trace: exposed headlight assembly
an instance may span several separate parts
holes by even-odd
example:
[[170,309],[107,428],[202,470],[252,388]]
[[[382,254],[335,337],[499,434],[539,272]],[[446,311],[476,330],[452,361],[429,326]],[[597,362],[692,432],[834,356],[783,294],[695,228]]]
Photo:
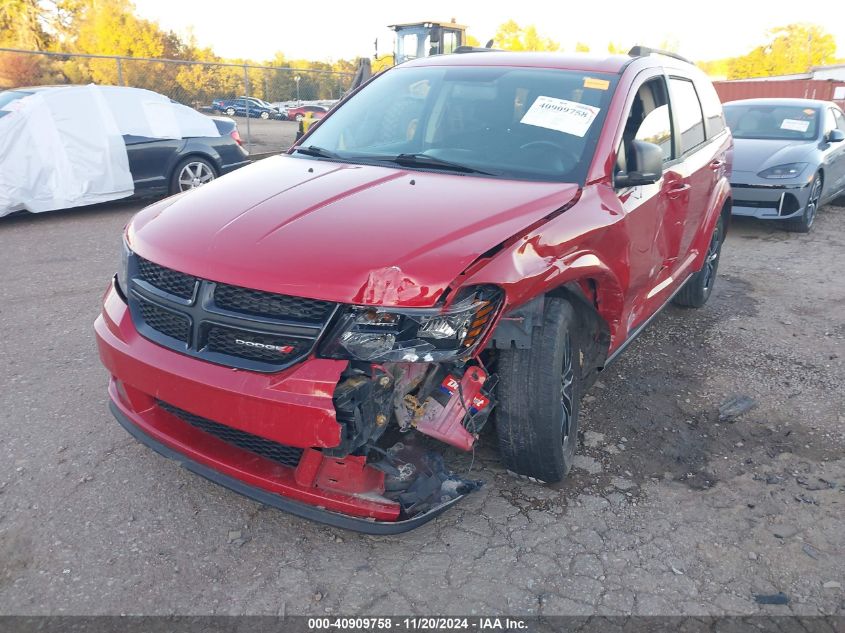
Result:
[[467,358],[487,331],[501,303],[503,294],[499,288],[491,286],[477,286],[464,290],[449,307],[444,309],[408,309],[402,310],[365,306],[350,307],[329,336],[321,351],[321,356],[380,362],[437,362]]
[[807,166],[807,163],[791,163],[789,164],[778,165],[766,169],[756,174],[760,177],[770,179],[786,179],[798,177],[804,170]]

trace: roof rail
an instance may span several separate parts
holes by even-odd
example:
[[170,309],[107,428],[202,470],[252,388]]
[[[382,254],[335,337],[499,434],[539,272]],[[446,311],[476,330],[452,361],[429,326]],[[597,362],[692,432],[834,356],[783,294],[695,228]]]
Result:
[[693,62],[686,58],[676,53],[671,52],[659,49],[650,48],[644,46],[636,45],[629,50],[628,55],[634,57],[642,57],[655,54],[670,57],[686,63],[693,64]]
[[451,52],[460,54],[464,53],[481,52],[504,52],[500,49],[496,49],[485,47],[476,47],[465,45],[457,47]]

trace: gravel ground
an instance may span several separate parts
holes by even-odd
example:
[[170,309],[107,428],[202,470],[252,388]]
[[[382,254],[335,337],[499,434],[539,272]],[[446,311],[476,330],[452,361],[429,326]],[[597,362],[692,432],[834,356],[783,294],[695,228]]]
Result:
[[[0,612],[20,614],[281,614],[509,613],[514,614],[845,614],[845,472],[844,443],[845,280],[837,271],[845,250],[845,208],[824,208],[811,235],[794,235],[754,222],[735,222],[725,246],[720,276],[710,303],[700,311],[668,308],[585,397],[581,456],[571,478],[554,489],[512,479],[499,467],[492,435],[484,436],[472,470],[487,485],[432,523],[400,537],[370,537],[323,527],[261,506],[187,472],[129,438],[106,409],[106,375],[98,361],[91,327],[104,289],[117,261],[120,229],[139,205],[133,203],[0,220],[0,326],[5,335],[0,351]],[[718,407],[731,397],[753,397],[757,406],[732,421],[719,421]],[[754,597],[784,592],[786,605],[759,605]],[[469,466],[468,455],[451,455],[458,467]]]

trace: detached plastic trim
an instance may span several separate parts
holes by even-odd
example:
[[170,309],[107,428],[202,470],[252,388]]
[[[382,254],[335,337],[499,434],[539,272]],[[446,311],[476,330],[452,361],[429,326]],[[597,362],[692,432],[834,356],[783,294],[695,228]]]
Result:
[[447,502],[411,519],[392,522],[367,520],[330,511],[291,500],[250,485],[197,462],[174,450],[146,434],[121,412],[111,399],[109,405],[110,411],[121,426],[138,441],[165,457],[172,459],[188,470],[228,489],[264,504],[303,518],[335,527],[372,535],[392,535],[407,532],[428,522],[462,499],[465,495],[458,497]]

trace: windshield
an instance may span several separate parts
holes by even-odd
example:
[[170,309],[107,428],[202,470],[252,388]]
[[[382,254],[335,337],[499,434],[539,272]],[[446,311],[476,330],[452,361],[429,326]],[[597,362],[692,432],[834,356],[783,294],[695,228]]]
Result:
[[818,109],[801,106],[774,104],[726,104],[724,108],[726,119],[734,138],[782,140],[815,140],[818,135]]
[[[430,169],[449,169],[449,165],[468,168],[462,171],[510,178],[583,183],[616,81],[615,75],[544,69],[500,67],[399,67],[385,73],[359,92],[323,122],[303,144],[329,151],[328,159],[383,163],[399,157],[403,166]],[[409,165],[408,156],[419,161]]]

